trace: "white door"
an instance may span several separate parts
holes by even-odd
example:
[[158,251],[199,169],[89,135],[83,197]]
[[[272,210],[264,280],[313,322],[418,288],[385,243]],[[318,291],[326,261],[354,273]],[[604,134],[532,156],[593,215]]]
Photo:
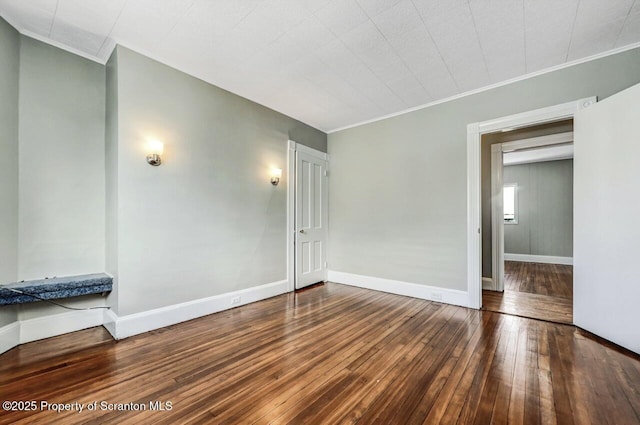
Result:
[[327,195],[327,163],[325,154],[319,152],[315,155],[312,149],[296,150],[295,221],[296,236],[295,241],[295,285],[296,289],[326,280],[326,255],[328,214]]
[[578,326],[640,354],[640,273],[638,267],[640,255],[640,160],[640,85],[636,85],[605,100],[576,113],[574,125],[575,144],[574,151],[574,323]]

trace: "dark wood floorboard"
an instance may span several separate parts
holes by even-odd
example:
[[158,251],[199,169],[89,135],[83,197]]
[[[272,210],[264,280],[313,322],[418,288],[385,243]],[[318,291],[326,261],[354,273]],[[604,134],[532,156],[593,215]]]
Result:
[[483,309],[487,310],[560,323],[573,324],[573,281],[572,266],[562,265],[505,261],[505,292],[483,290]]
[[474,310],[329,283],[300,293],[292,293],[115,342],[100,327],[23,345],[0,356],[0,400],[45,400],[51,403],[148,403],[152,401],[172,402],[170,411],[20,412],[0,411],[0,424],[152,424],[546,424],[640,424],[640,357],[569,326]]

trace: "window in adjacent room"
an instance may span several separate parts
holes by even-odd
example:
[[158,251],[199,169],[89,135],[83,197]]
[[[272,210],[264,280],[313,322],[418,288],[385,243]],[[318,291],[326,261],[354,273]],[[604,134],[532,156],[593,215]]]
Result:
[[504,224],[517,224],[517,184],[513,184],[505,184],[503,188],[503,196],[504,218]]

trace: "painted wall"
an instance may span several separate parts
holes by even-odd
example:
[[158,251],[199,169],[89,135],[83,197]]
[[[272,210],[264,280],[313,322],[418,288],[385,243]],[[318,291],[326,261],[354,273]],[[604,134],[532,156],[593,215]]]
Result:
[[573,160],[563,160],[525,164],[503,167],[505,184],[516,183],[518,187],[518,224],[504,224],[504,241],[505,253],[565,257],[573,257]]
[[[21,36],[19,100],[20,155],[19,162],[19,205],[18,280],[27,280],[49,276],[66,276],[104,271],[105,223],[105,156],[104,152],[105,116],[105,72],[103,66],[27,37]],[[68,312],[62,308],[44,303],[20,305],[18,318],[22,320]],[[99,295],[64,300],[64,304],[74,307],[104,305],[105,299]]]
[[487,134],[483,135],[481,139],[481,191],[482,213],[482,276],[492,278],[492,232],[491,209],[491,145],[498,143],[508,142],[560,133],[573,132],[573,120],[565,120],[559,122],[528,127],[507,132],[502,132]]
[[[293,140],[326,152],[326,133],[119,47],[105,67],[18,34],[2,21],[0,51],[13,60],[0,63],[2,120],[2,157],[8,184],[2,184],[3,205],[15,213],[3,215],[2,227],[16,236],[4,238],[2,248],[8,250],[2,271],[12,280],[106,271],[114,274],[116,285],[107,302],[117,313],[124,315],[286,279],[286,174],[281,185],[273,188],[269,180],[271,167],[286,168],[287,140]],[[44,319],[68,311],[41,302],[0,309],[0,327],[19,320]],[[144,143],[150,136],[166,141],[163,167],[154,168],[146,164]],[[106,300],[98,295],[62,300],[71,307],[103,306]],[[6,258],[10,260],[13,251],[14,260],[4,268]],[[17,344],[11,340],[3,348]]]
[[[18,213],[18,106],[19,59],[20,37],[16,30],[0,18],[0,75],[0,284],[13,282],[17,279]],[[0,327],[15,321],[17,316],[16,309],[12,307],[0,307]]]
[[[286,169],[287,140],[291,139],[319,150],[326,151],[326,135],[286,116],[168,67],[125,48],[117,47],[117,164],[107,168],[107,182],[117,181],[117,255],[118,305],[114,310],[119,315],[126,315],[286,279],[286,174],[278,187],[270,185],[270,168]],[[154,168],[145,162],[145,144],[151,137],[164,142],[163,165]]]
[[640,227],[628,221],[640,215],[640,199],[637,195],[640,182],[638,131],[638,111],[640,107],[640,84],[628,90],[578,113],[575,120],[575,137],[580,143],[575,144],[575,190],[574,303],[574,324],[640,354],[640,311],[638,304],[640,289],[637,264],[639,251]]
[[105,210],[104,156],[105,74],[103,66],[27,37],[22,37],[21,46],[19,119],[20,124],[19,195],[19,257],[18,276],[21,280],[99,272],[104,270]]
[[466,291],[467,168],[466,148],[467,124],[536,109],[595,95],[605,98],[640,81],[640,48],[546,74],[380,121],[329,134],[329,152],[331,156],[330,199],[330,235],[329,268],[333,270]]
[[107,304],[117,311],[118,305],[118,78],[117,48],[111,56],[106,65],[106,84],[105,129],[105,229],[105,271],[111,275],[114,279],[112,292],[108,296]]

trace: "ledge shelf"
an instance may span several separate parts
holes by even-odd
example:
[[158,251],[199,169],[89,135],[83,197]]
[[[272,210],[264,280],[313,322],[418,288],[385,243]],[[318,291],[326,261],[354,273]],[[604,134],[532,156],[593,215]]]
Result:
[[[100,293],[110,292],[112,289],[112,277],[104,273],[64,277],[57,277],[46,279],[26,281],[8,284],[0,287],[0,305],[20,304],[40,301],[40,300],[27,294],[32,294],[36,296],[47,300],[67,298]],[[26,294],[21,294],[10,290],[7,288],[16,289]]]

